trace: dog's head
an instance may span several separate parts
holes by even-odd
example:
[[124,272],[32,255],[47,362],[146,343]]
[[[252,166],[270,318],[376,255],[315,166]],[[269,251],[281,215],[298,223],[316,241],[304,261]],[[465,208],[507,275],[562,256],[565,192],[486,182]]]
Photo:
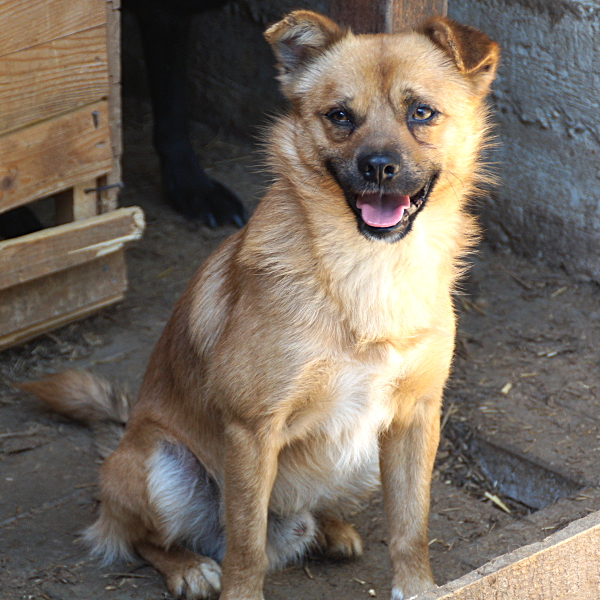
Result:
[[342,192],[347,204],[346,211],[355,218],[360,232],[368,238],[393,242],[405,237],[422,208],[439,196],[439,188],[460,187],[459,197],[476,178],[478,154],[486,129],[484,98],[494,77],[499,52],[497,44],[478,31],[438,17],[426,23],[421,32],[393,35],[355,35],[341,29],[326,17],[307,11],[296,11],[268,29],[265,35],[277,56],[282,90],[293,106],[290,115],[295,125],[294,149],[302,166]]

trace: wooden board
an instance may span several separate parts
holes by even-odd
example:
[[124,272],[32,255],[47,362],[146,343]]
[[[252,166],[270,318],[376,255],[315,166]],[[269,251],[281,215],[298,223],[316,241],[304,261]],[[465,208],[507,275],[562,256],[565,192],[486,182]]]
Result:
[[0,137],[0,212],[52,194],[109,172],[113,164],[108,114],[108,103],[103,101],[47,121]]
[[344,25],[350,26],[355,33],[394,33],[405,30],[416,28],[427,19],[435,15],[445,15],[447,11],[447,0],[330,0],[330,15],[337,22]]
[[81,318],[122,299],[127,286],[124,252],[121,250],[90,262],[0,291],[0,349],[25,341],[70,322]]
[[2,34],[0,38],[0,57],[7,54],[91,28],[105,23],[105,0],[13,0],[0,2],[0,22],[2,26]]
[[0,57],[0,136],[14,130],[107,98],[109,90],[109,82],[106,43],[106,25],[96,27]]
[[98,193],[90,191],[97,188],[100,181],[105,178],[99,178],[79,183],[69,189],[59,193],[54,196],[55,210],[55,225],[61,225],[84,219],[88,219],[96,216],[102,212],[99,210]]
[[109,96],[110,134],[112,147],[113,159],[111,172],[99,183],[104,186],[114,186],[98,193],[99,207],[101,213],[117,208],[118,194],[120,190],[121,178],[122,133],[121,108],[121,61],[120,0],[107,0],[106,5],[107,40],[108,54],[109,84]]
[[124,245],[141,237],[144,227],[144,214],[137,206],[115,210],[103,215],[44,230],[0,243],[0,290],[70,268],[122,249]]
[[497,558],[465,576],[438,589],[418,595],[414,600],[597,600],[600,596],[600,511],[575,521],[563,530],[541,542],[522,547],[513,552]]

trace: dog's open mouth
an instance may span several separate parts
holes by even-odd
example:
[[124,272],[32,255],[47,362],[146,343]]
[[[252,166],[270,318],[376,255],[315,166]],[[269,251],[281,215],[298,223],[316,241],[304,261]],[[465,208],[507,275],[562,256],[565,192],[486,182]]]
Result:
[[357,195],[355,199],[356,210],[364,224],[374,233],[378,231],[387,232],[406,227],[423,205],[429,194],[436,178],[432,177],[424,187],[412,196],[390,193],[381,193],[373,192]]

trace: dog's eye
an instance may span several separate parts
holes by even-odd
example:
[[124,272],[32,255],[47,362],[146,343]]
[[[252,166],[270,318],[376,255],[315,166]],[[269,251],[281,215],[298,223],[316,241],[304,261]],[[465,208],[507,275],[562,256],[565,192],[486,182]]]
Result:
[[326,117],[330,120],[337,123],[350,123],[351,121],[349,114],[345,111],[340,109],[336,109],[327,113]]
[[418,122],[426,122],[432,119],[435,115],[435,111],[429,107],[425,105],[418,105],[413,111],[411,117],[412,120]]

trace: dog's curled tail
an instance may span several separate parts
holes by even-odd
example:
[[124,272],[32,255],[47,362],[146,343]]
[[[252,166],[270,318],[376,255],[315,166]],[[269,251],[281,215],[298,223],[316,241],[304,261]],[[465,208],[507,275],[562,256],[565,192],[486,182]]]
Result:
[[106,458],[117,446],[129,416],[132,400],[127,394],[113,387],[111,383],[86,371],[68,370],[37,381],[18,384],[19,388],[35,395],[50,409],[71,419],[84,423],[92,429],[97,449],[102,458]]

